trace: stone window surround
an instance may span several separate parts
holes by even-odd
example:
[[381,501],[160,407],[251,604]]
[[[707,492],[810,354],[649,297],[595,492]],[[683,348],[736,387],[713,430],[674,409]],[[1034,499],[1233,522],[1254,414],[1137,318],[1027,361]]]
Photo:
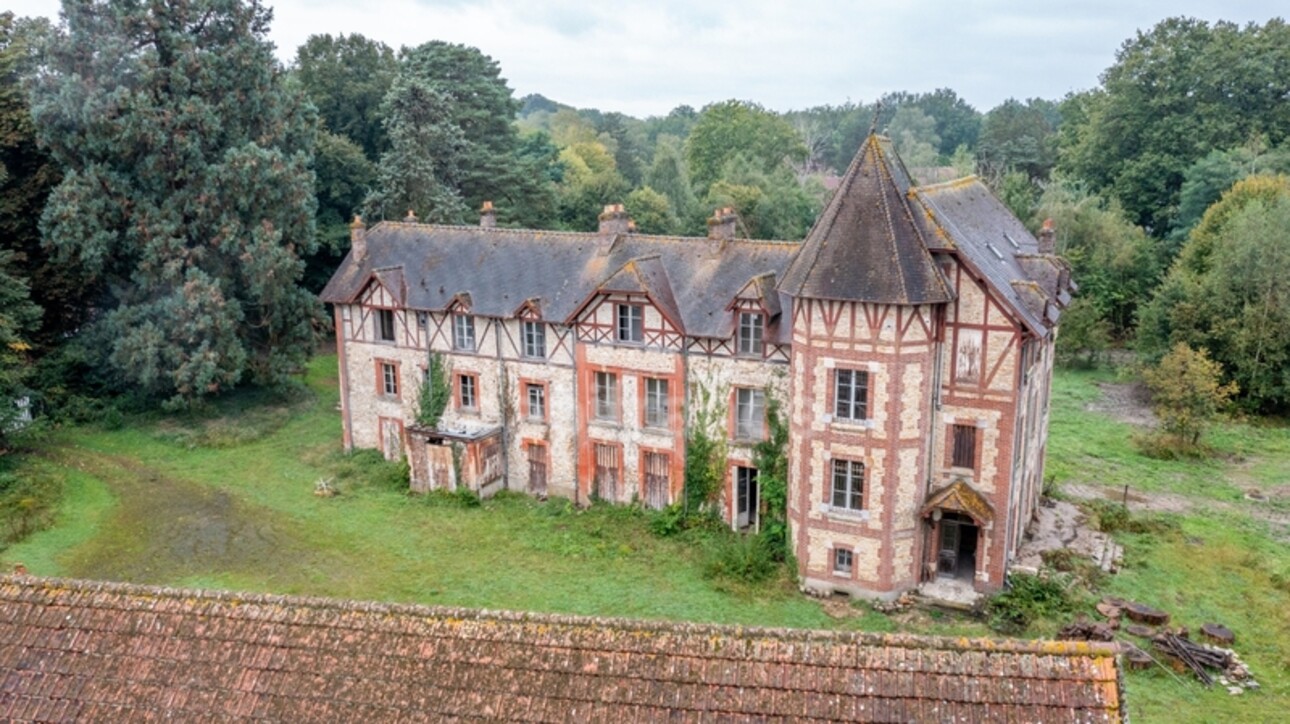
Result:
[[[730,412],[729,433],[731,441],[740,442],[756,442],[766,439],[768,432],[768,426],[766,420],[766,409],[765,392],[761,387],[739,386],[732,386],[730,398]],[[757,410],[756,400],[760,398],[760,419],[756,421],[759,428],[755,434],[741,434],[740,410],[742,405],[740,397],[744,392],[750,395],[748,402],[751,413]],[[741,421],[751,425],[753,420]]]
[[[621,393],[620,376],[618,372],[607,370],[593,370],[591,377],[591,421],[606,424],[612,424],[616,425],[621,423]],[[602,389],[604,394],[602,399]]]
[[823,422],[834,427],[862,430],[873,429],[877,426],[874,418],[873,391],[878,385],[877,379],[880,368],[878,363],[872,361],[851,366],[844,364],[839,368],[854,371],[863,371],[868,373],[866,389],[866,419],[847,419],[835,417],[837,384],[835,371],[839,369],[838,360],[827,356],[821,360],[823,368],[829,371],[827,378],[828,382],[825,392],[826,411],[822,417]]
[[835,544],[831,549],[830,571],[833,576],[841,578],[850,579],[854,577],[855,566],[854,563],[854,551],[852,548]]
[[[823,461],[826,467],[824,485],[824,499],[818,503],[818,511],[826,517],[849,523],[867,523],[870,519],[870,503],[869,498],[871,487],[868,479],[871,463],[870,459],[847,456],[836,456],[831,453],[826,453]],[[832,506],[834,464],[834,459],[847,461],[861,464],[862,469],[861,492],[861,506],[859,510],[848,508],[841,508]]]

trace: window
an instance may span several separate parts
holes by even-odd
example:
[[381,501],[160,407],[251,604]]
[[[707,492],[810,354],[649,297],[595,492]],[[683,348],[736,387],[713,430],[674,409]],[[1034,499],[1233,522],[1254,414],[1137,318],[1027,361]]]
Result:
[[839,548],[834,549],[833,564],[833,570],[836,575],[850,576],[852,574],[853,558],[853,552],[849,549]]
[[474,351],[476,348],[475,330],[473,316],[469,315],[458,314],[454,316],[454,349],[465,351]]
[[463,409],[477,409],[478,400],[477,395],[477,379],[474,375],[462,374],[458,376],[458,384],[459,394],[458,399],[459,407]]
[[393,310],[387,309],[378,309],[377,312],[378,341],[392,342],[395,341],[395,333],[394,314]]
[[954,424],[952,435],[952,466],[955,467],[976,469],[976,434],[977,428],[973,425]]
[[617,312],[617,338],[618,342],[641,343],[643,340],[643,309],[642,305],[624,304],[617,304],[616,308]]
[[424,330],[428,325],[428,313],[423,311],[418,311],[416,314],[416,321],[417,327]]
[[764,351],[764,315],[759,313],[745,312],[740,312],[739,316],[738,339],[738,354],[743,355],[750,355],[761,356]]
[[545,341],[545,326],[541,322],[531,321],[523,321],[522,326],[523,348],[524,356],[532,358],[546,358]]
[[659,452],[645,452],[643,456],[644,480],[644,501],[647,506],[654,509],[663,509],[668,505],[670,486],[670,457],[667,453]]
[[593,443],[593,449],[595,460],[595,476],[593,494],[601,500],[613,501],[617,500],[621,465],[620,449],[617,445],[606,443]]
[[859,511],[863,509],[863,486],[864,468],[863,463],[857,461],[834,459],[833,464],[833,476],[831,496],[831,508]]
[[736,388],[736,399],[735,438],[742,440],[759,440],[764,437],[765,421],[765,404],[764,393],[761,389],[747,388]]
[[595,372],[595,418],[602,420],[618,420],[618,402],[617,375],[609,372]]
[[867,395],[869,379],[868,372],[855,370],[837,369],[834,373],[834,386],[835,400],[834,415],[836,419],[850,421],[862,421],[867,419]]
[[527,452],[527,458],[529,466],[529,490],[532,494],[542,496],[546,494],[547,480],[547,449],[545,445],[540,443],[530,443],[526,444]]
[[669,400],[668,395],[669,387],[667,379],[647,378],[645,386],[645,427],[669,428]]
[[527,418],[531,420],[540,421],[545,421],[546,415],[545,394],[546,390],[545,385],[540,384],[526,383]]
[[398,368],[396,364],[388,362],[378,362],[379,366],[380,380],[380,390],[382,394],[388,397],[396,397],[399,395],[398,372]]

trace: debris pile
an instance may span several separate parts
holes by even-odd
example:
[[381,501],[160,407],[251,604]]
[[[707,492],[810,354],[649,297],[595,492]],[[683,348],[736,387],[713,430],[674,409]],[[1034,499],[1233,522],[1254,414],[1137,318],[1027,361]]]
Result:
[[[1180,673],[1191,672],[1207,687],[1217,683],[1234,695],[1259,688],[1248,667],[1229,646],[1235,643],[1235,632],[1220,623],[1206,623],[1199,628],[1200,636],[1216,645],[1200,643],[1191,640],[1189,630],[1183,627],[1169,628],[1169,613],[1144,604],[1106,596],[1096,606],[1097,612],[1108,620],[1104,622],[1089,621],[1082,616],[1074,622],[1063,627],[1057,634],[1058,639],[1071,640],[1111,641],[1120,633],[1151,641],[1151,648],[1164,655],[1158,659],[1132,643],[1123,640],[1125,660],[1130,668],[1145,669],[1156,663],[1166,664]],[[1122,618],[1134,622],[1122,624]]]
[[887,601],[876,599],[872,601],[872,608],[877,612],[890,615],[891,614],[901,613],[910,609],[917,603],[917,598],[912,592],[906,592],[894,599]]

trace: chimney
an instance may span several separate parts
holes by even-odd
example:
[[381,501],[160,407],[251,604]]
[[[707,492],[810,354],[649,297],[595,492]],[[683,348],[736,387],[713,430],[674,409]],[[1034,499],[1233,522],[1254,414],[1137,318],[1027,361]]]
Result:
[[1049,218],[1044,221],[1041,229],[1038,235],[1038,252],[1041,254],[1056,254],[1055,228],[1053,219]]
[[727,241],[735,238],[736,226],[738,218],[733,207],[723,207],[715,210],[713,217],[707,220],[709,239]]
[[366,253],[366,247],[365,232],[366,228],[361,216],[356,214],[350,226],[351,236],[351,247],[352,253],[355,259],[360,259],[364,257]]
[[630,232],[630,220],[623,205],[622,203],[606,205],[599,217],[599,234],[624,234]]
[[479,224],[481,228],[496,228],[496,213],[491,200],[485,200],[480,210],[480,222]]
[[416,215],[412,209],[409,209],[406,216],[403,220],[406,223],[416,223],[418,219]]

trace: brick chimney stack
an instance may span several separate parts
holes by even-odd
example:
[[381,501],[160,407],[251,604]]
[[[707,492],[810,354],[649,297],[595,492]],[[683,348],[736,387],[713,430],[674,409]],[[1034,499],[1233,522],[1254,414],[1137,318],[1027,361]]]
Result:
[[709,239],[727,241],[735,238],[738,217],[733,207],[723,207],[715,210],[713,216],[707,220]]
[[485,200],[480,211],[480,222],[479,224],[481,228],[496,228],[496,212],[491,200]]
[[351,239],[351,249],[355,259],[360,259],[366,255],[366,247],[365,234],[366,228],[361,216],[356,214],[353,219],[350,225]]
[[630,219],[622,203],[606,205],[599,217],[599,234],[625,234],[630,232]]
[[1055,227],[1053,219],[1049,218],[1044,221],[1041,229],[1038,235],[1038,250],[1040,254],[1055,254],[1056,250]]

